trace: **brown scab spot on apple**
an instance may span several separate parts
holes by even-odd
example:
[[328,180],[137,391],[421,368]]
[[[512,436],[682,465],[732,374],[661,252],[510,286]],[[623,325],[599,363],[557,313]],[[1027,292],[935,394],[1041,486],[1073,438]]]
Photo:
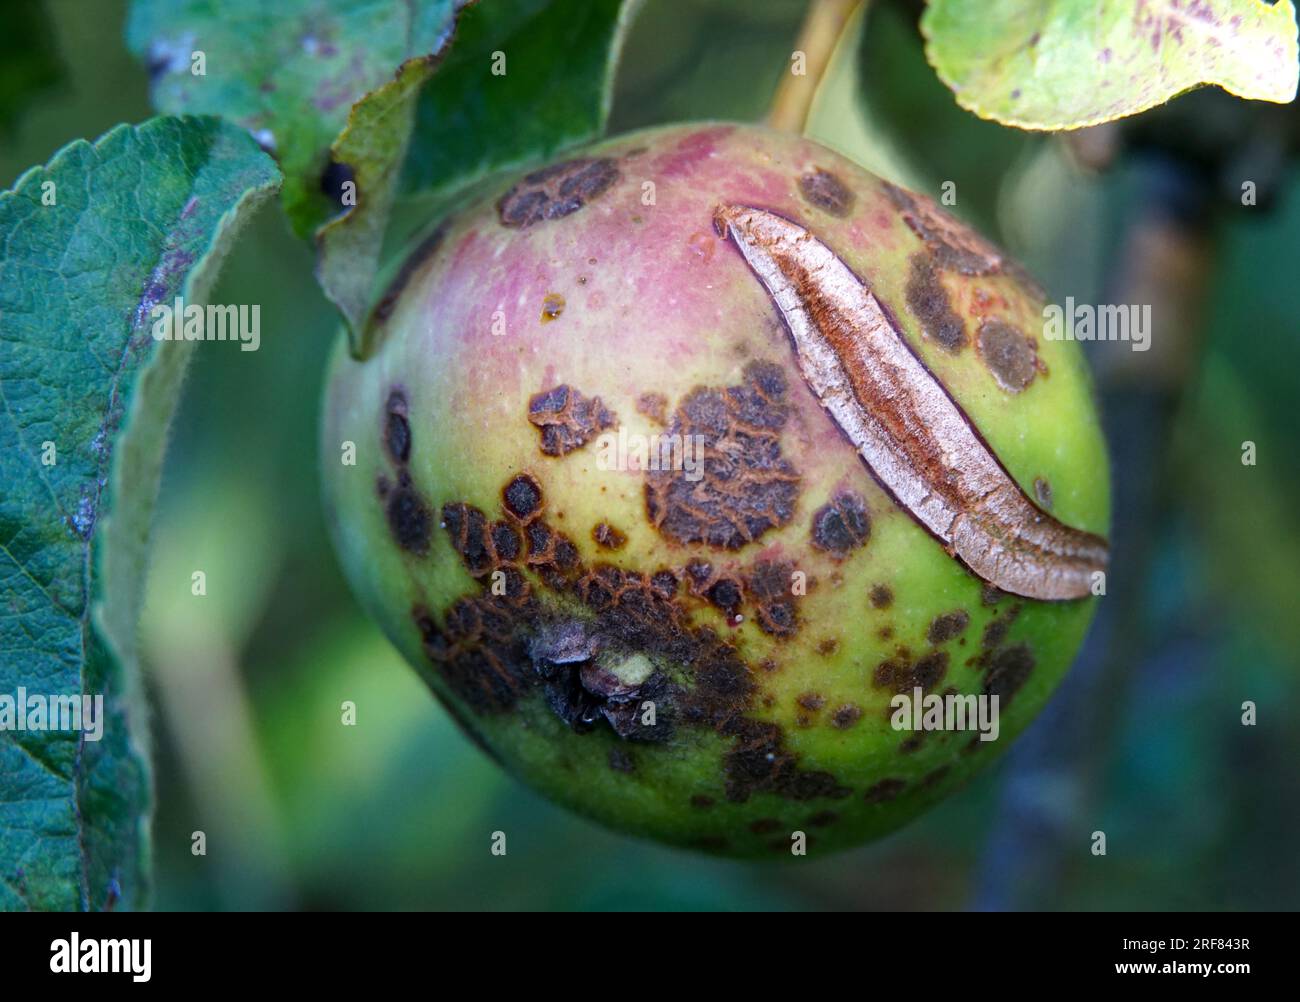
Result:
[[989,319],[981,324],[977,334],[977,347],[981,359],[992,374],[999,386],[1011,393],[1020,393],[1032,382],[1039,367],[1035,343],[1013,326],[1001,320]]
[[717,608],[726,616],[729,625],[739,625],[743,592],[741,582],[732,575],[721,572],[712,563],[696,558],[688,562],[684,570],[691,594],[704,599]]
[[411,437],[406,396],[401,390],[396,388],[390,391],[386,406],[386,417],[384,429],[384,443],[391,458],[396,464],[406,464],[410,459]]
[[869,593],[869,599],[871,604],[874,608],[883,610],[888,608],[892,605],[894,598],[893,590],[888,585],[882,584],[876,584],[871,589]]
[[743,384],[722,388],[696,387],[679,403],[668,429],[668,441],[679,445],[682,456],[694,462],[658,463],[659,468],[646,471],[645,492],[647,515],[652,525],[671,541],[684,544],[699,543],[734,551],[791,520],[799,490],[799,474],[781,452],[781,434],[789,418],[786,377],[781,366],[768,362],[751,362],[745,367]]
[[457,599],[444,615],[444,626],[440,629],[426,610],[416,611],[415,622],[426,654],[440,670],[449,687],[476,712],[488,714],[509,710],[532,683],[527,670],[526,647],[515,631],[516,618],[506,600],[491,597],[471,596]]
[[603,405],[599,397],[588,398],[579,391],[567,385],[559,385],[530,397],[528,419],[540,432],[540,451],[547,456],[560,457],[583,447],[595,436],[617,424],[617,417]]
[[470,574],[476,577],[482,576],[492,569],[495,559],[489,536],[487,519],[481,510],[463,503],[450,503],[443,506],[441,523],[449,535],[452,546],[459,555]]
[[542,501],[542,491],[536,479],[526,474],[520,474],[512,479],[502,491],[503,501],[507,511],[521,522],[528,522],[540,513]]
[[[706,728],[732,741],[723,759],[722,778],[728,800],[742,802],[763,791],[797,800],[838,799],[852,792],[828,772],[803,769],[796,754],[786,747],[782,728],[746,716],[759,698],[752,667],[743,660],[736,647],[707,626],[694,626],[681,597],[678,575],[665,568],[649,573],[601,564],[585,566],[574,543],[544,521],[542,490],[531,476],[520,473],[502,488],[503,519],[492,522],[484,512],[464,502],[448,502],[442,518],[454,550],[478,583],[479,592],[454,600],[439,623],[422,608],[415,620],[426,653],[453,692],[478,713],[502,712],[532,691],[577,734],[605,727],[626,742],[662,742],[682,726]],[[499,571],[507,582],[505,594],[495,594]],[[610,759],[611,768],[622,772],[621,760]],[[563,601],[544,602],[548,590]],[[635,664],[632,676],[620,668]]]
[[900,651],[897,655],[878,664],[873,673],[873,684],[878,688],[888,689],[898,693],[909,693],[917,687],[928,693],[943,679],[947,671],[950,659],[948,653],[941,651],[932,651],[913,661],[906,651]]
[[753,793],[771,793],[798,801],[822,798],[841,799],[850,795],[852,789],[843,786],[830,772],[800,769],[797,757],[784,746],[782,728],[772,723],[738,718],[723,727],[723,733],[736,738],[736,744],[724,754],[724,766],[727,776],[727,797],[734,802],[746,802]]
[[762,631],[774,636],[784,638],[792,636],[799,630],[799,620],[795,594],[793,588],[795,569],[793,563],[787,561],[759,560],[751,568],[745,577],[745,588],[756,608],[756,620]]
[[865,791],[863,798],[866,803],[873,804],[887,803],[897,798],[906,786],[906,782],[902,779],[896,778],[885,778],[874,784]]
[[939,272],[933,259],[924,253],[916,253],[910,259],[910,268],[905,290],[905,296],[908,307],[920,325],[924,335],[948,353],[957,354],[967,345],[967,338],[962,318],[955,313]]
[[1035,477],[1033,484],[1035,497],[1039,504],[1046,510],[1050,511],[1053,506],[1053,495],[1050,483],[1044,477]]
[[422,556],[428,554],[432,530],[432,512],[420,493],[412,485],[408,474],[404,469],[399,476],[397,486],[388,492],[385,513],[392,534],[400,547],[413,555]]
[[667,416],[668,400],[662,393],[647,392],[640,395],[637,401],[637,411],[648,418],[656,424],[662,426],[667,423]]
[[842,218],[847,216],[852,209],[855,199],[854,195],[834,173],[821,168],[816,168],[800,176],[798,184],[801,194],[812,205],[834,216]]
[[837,708],[831,715],[831,723],[834,728],[841,730],[847,730],[856,724],[862,716],[862,709],[853,703],[847,703]]
[[546,167],[526,175],[497,201],[498,218],[504,227],[522,229],[544,221],[556,220],[572,214],[602,194],[619,181],[621,176],[615,158],[576,158]]
[[970,614],[960,608],[937,616],[930,624],[927,631],[927,639],[932,646],[942,644],[959,636],[965,631],[970,621]]
[[984,682],[984,694],[998,696],[1000,708],[1004,710],[1027,681],[1035,668],[1035,660],[1028,646],[1023,643],[1000,651],[991,657]]
[[384,505],[385,515],[391,534],[402,549],[416,556],[428,554],[432,531],[432,512],[420,492],[415,488],[409,471],[406,466],[410,456],[412,440],[405,392],[399,387],[393,387],[387,396],[382,424],[381,437],[389,458],[397,468],[395,484],[382,474],[377,477],[377,492]]
[[811,542],[814,547],[840,559],[866,543],[870,536],[871,524],[865,501],[858,493],[850,491],[841,491],[812,515]]
[[981,640],[981,647],[988,651],[998,648],[1003,644],[1010,629],[1019,615],[1022,608],[1021,604],[1017,603],[1011,607],[1007,614],[990,620],[985,626]]
[[592,536],[595,543],[602,548],[612,550],[621,549],[627,542],[626,535],[607,522],[600,522],[593,529]]
[[969,276],[989,275],[1000,271],[1004,262],[1003,256],[998,249],[967,226],[946,212],[927,196],[907,191],[885,181],[883,186],[886,195],[901,212],[906,223],[925,244],[939,266]]

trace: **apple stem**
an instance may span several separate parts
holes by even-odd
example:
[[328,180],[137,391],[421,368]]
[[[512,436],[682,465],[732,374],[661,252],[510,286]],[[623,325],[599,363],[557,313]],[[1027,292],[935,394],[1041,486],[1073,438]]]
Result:
[[767,119],[767,124],[774,129],[802,134],[817,90],[834,50],[850,18],[858,6],[869,0],[810,0],[788,69],[777,89]]

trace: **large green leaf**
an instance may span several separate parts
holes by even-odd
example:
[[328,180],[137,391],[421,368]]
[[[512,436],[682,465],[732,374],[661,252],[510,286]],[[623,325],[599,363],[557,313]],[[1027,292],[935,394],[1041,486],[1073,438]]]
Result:
[[498,169],[542,160],[567,147],[590,140],[602,132],[609,110],[614,69],[625,32],[638,4],[633,0],[493,0],[468,7],[460,16],[452,45],[440,59],[416,59],[404,65],[393,80],[357,104],[333,152],[334,160],[348,166],[357,186],[357,204],[320,229],[318,275],[328,295],[340,308],[353,334],[354,353],[364,354],[365,317],[373,295],[391,209],[401,186],[410,197],[403,203],[404,236],[446,206],[449,196]]
[[[392,79],[397,68],[408,60],[440,52],[449,40],[463,0],[412,0],[408,3],[342,0],[135,0],[127,28],[128,45],[150,67],[155,105],[164,112],[200,112],[220,115],[244,125],[277,157],[285,173],[284,202],[296,232],[305,237],[340,207],[321,185],[330,161],[330,148],[343,129],[354,103]],[[196,53],[202,53],[204,75],[195,75]]]
[[[143,587],[144,549],[169,420],[194,342],[154,340],[152,307],[176,300],[202,304],[237,223],[279,181],[275,165],[243,130],[208,118],[160,118],[138,127],[119,126],[94,144],[77,140],[0,195],[0,533],[0,696],[103,696],[103,729],[99,741],[71,730],[0,729],[0,909],[91,909],[141,906],[147,895],[147,822],[150,794],[135,634]],[[210,344],[210,350],[239,350],[228,344]]]
[[983,117],[1026,129],[1075,129],[1145,111],[1196,85],[1215,84],[1239,97],[1285,103],[1295,98],[1298,74],[1296,13],[1291,0],[1280,0],[1271,6],[1261,0],[932,0],[921,19],[929,60],[962,106]]

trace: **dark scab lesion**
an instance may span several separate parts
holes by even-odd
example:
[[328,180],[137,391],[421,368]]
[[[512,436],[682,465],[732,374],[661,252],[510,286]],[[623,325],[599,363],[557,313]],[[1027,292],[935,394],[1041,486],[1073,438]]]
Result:
[[433,525],[433,512],[421,493],[415,488],[407,464],[411,456],[412,440],[406,395],[400,387],[393,387],[386,399],[381,437],[388,457],[396,468],[395,483],[382,473],[377,476],[376,487],[393,538],[402,549],[416,556],[426,556],[429,550]]
[[927,631],[927,639],[931,645],[939,645],[960,636],[968,626],[970,621],[969,613],[961,608],[936,616],[930,624]]
[[668,428],[669,441],[698,444],[696,476],[686,469],[648,469],[645,484],[646,509],[650,522],[668,539],[682,544],[701,543],[723,549],[735,550],[791,520],[799,490],[799,474],[782,453],[780,436],[790,416],[785,373],[781,366],[770,362],[751,362],[745,367],[743,384],[722,388],[696,387],[680,402]]
[[528,420],[539,430],[541,451],[544,455],[559,457],[581,448],[601,432],[616,426],[618,417],[606,407],[599,397],[588,398],[574,388],[562,384],[532,396],[529,401]]
[[1033,380],[1039,367],[1035,343],[1015,327],[1003,320],[987,319],[981,325],[977,333],[977,349],[982,360],[994,377],[999,386],[1011,393],[1021,393]]
[[[733,645],[708,626],[692,626],[681,603],[681,577],[668,567],[646,573],[605,564],[585,565],[573,543],[543,520],[541,488],[529,474],[519,473],[501,489],[502,518],[495,521],[466,502],[449,502],[443,509],[443,526],[464,567],[478,580],[479,592],[453,601],[440,624],[423,608],[413,613],[424,650],[451,690],[476,713],[504,713],[530,692],[539,692],[548,708],[577,733],[605,730],[625,742],[666,742],[680,726],[707,728],[732,742],[722,759],[726,798],[741,803],[755,793],[771,793],[794,800],[839,799],[852,794],[831,772],[804,769],[797,754],[786,748],[782,727],[746,716],[759,695],[750,667]],[[524,568],[565,601],[560,607],[544,604]],[[636,765],[630,754],[608,753],[611,770],[630,773]],[[693,568],[713,588],[725,577],[706,564]],[[494,587],[499,573],[509,582],[502,595]],[[653,716],[643,712],[647,703],[654,703]]]
[[756,609],[757,624],[763,632],[781,638],[793,636],[799,629],[799,617],[793,587],[794,564],[789,561],[763,559],[755,562],[745,577],[745,587]]
[[667,423],[667,414],[668,400],[662,393],[648,392],[640,395],[637,401],[637,411],[648,418],[656,424],[662,426]]
[[968,344],[964,323],[953,309],[948,294],[943,285],[941,276],[932,258],[923,253],[912,254],[909,263],[909,273],[905,289],[905,296],[908,307],[919,323],[924,335],[948,353],[957,354]]
[[727,798],[734,802],[746,802],[753,793],[774,793],[792,800],[803,801],[822,798],[843,799],[853,791],[839,782],[833,774],[825,771],[799,769],[796,756],[784,747],[783,733],[780,727],[772,723],[741,718],[730,725],[737,743],[723,756],[727,776]]
[[1035,667],[1035,659],[1027,644],[1019,644],[999,651],[990,658],[984,682],[984,694],[998,696],[1000,708],[1005,709],[1028,680]]
[[411,485],[408,476],[399,477],[398,486],[388,493],[385,512],[393,536],[401,548],[416,556],[426,556],[429,550],[432,531],[432,512],[423,498]]
[[512,515],[521,522],[528,522],[537,516],[541,511],[543,496],[540,485],[535,478],[527,474],[519,474],[510,480],[502,492],[504,505],[508,513]]
[[841,730],[846,730],[854,726],[862,718],[862,709],[855,704],[846,703],[834,710],[831,716],[831,723],[834,728]]
[[866,803],[871,804],[887,803],[897,798],[906,787],[906,781],[899,778],[885,778],[874,784],[865,791],[863,798]]
[[616,550],[620,549],[627,544],[627,536],[609,523],[601,521],[593,529],[592,536],[595,543],[603,549]]
[[523,229],[544,221],[556,220],[572,214],[601,195],[620,180],[621,175],[615,158],[578,158],[552,165],[526,175],[497,201],[497,211],[502,226],[515,229]]
[[970,276],[982,276],[996,273],[1002,270],[1005,258],[999,250],[969,227],[942,209],[929,196],[907,191],[885,181],[883,188],[886,195],[901,213],[906,223],[926,245],[935,262],[942,268]]
[[494,565],[495,559],[489,535],[487,518],[480,509],[458,502],[444,505],[442,511],[442,523],[448,534],[452,545],[471,574],[477,577],[487,573]]
[[876,584],[871,589],[869,593],[869,600],[873,608],[882,610],[890,607],[894,600],[894,594],[892,588],[884,584]]
[[871,524],[866,502],[858,493],[850,491],[841,491],[815,512],[812,519],[811,540],[814,547],[842,559],[867,542],[870,536]]
[[386,406],[386,417],[384,433],[384,442],[390,457],[395,463],[405,464],[409,461],[411,445],[411,432],[409,422],[407,398],[402,390],[394,388],[389,394]]
[[936,687],[947,673],[950,659],[948,653],[941,651],[932,651],[914,660],[905,651],[879,663],[873,673],[873,686],[900,694],[909,692],[918,687],[927,693]]
[[801,194],[812,205],[834,216],[842,218],[849,214],[855,202],[855,197],[838,176],[820,167],[801,175],[798,183]]

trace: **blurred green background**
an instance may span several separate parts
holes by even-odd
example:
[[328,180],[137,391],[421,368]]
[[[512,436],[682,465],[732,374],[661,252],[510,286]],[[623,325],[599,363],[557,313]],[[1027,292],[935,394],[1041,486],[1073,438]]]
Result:
[[[1201,90],[1139,119],[1066,138],[1010,131],[962,112],[923,60],[915,2],[878,0],[860,34],[844,41],[817,102],[811,132],[876,169],[933,194],[946,179],[957,183],[956,212],[1000,239],[1044,281],[1054,301],[1154,303],[1156,347],[1141,356],[1116,343],[1089,346],[1113,452],[1116,487],[1115,564],[1098,623],[1076,669],[1041,719],[991,771],[908,828],[870,847],[822,861],[759,865],[714,860],[613,835],[548,804],[498,770],[457,729],[352,600],[326,539],[318,498],[316,427],[323,366],[337,322],[312,277],[312,258],[276,211],[264,210],[233,252],[213,301],[262,304],[262,350],[199,352],[173,431],[158,512],[143,637],[154,714],[156,906],[179,908],[872,909],[1026,908],[1293,909],[1300,905],[1300,659],[1297,401],[1300,384],[1300,129],[1295,108],[1259,107]],[[8,2],[0,88],[0,170],[5,186],[71,139],[149,117],[146,74],[120,43],[126,7],[115,0]],[[610,131],[687,118],[760,119],[787,64],[805,5],[795,0],[648,0],[628,40]],[[191,570],[207,571],[207,600],[190,598]],[[340,726],[342,701],[356,701],[358,726]],[[1241,206],[1241,181],[1258,184],[1258,205]],[[190,855],[193,831],[207,832],[208,856]],[[492,831],[508,835],[508,856],[490,855]],[[1093,830],[1107,832],[1107,856],[1090,854]],[[1241,725],[1245,700],[1258,704],[1257,726]],[[1257,465],[1242,465],[1244,441],[1256,443]]]

